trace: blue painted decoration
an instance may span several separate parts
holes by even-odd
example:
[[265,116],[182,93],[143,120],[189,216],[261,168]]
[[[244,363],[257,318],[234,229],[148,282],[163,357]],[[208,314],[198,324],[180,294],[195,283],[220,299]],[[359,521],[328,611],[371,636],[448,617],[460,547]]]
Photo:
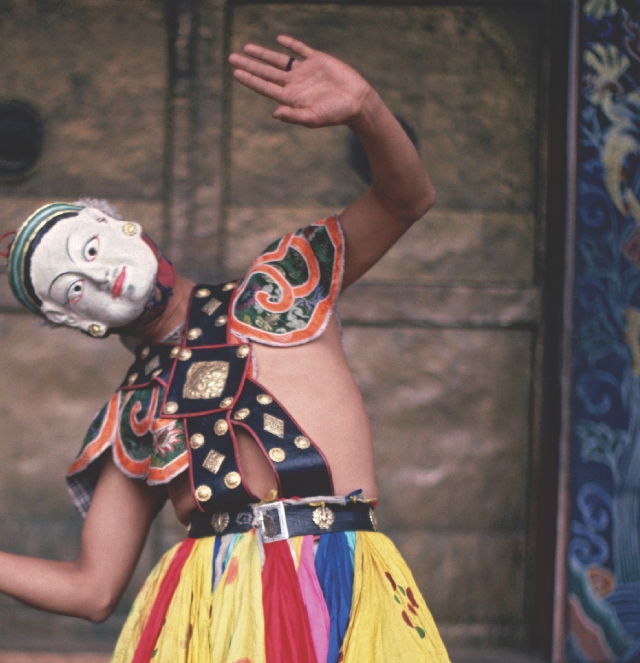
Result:
[[567,661],[640,663],[640,0],[581,0],[579,27],[579,77],[575,270],[573,317],[571,406],[571,505],[568,556]]

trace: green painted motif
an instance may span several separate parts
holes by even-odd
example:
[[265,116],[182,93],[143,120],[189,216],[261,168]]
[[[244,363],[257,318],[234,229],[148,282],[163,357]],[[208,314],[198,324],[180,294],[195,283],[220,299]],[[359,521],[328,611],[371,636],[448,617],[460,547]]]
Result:
[[[118,399],[118,428],[122,447],[128,458],[135,462],[143,461],[150,458],[150,468],[163,468],[187,451],[182,420],[161,419],[161,406],[164,395],[164,389],[160,384],[130,391],[120,392],[113,397]],[[104,406],[92,423],[85,437],[79,457],[85,448],[104,433],[108,411],[112,404],[111,402]]]
[[[306,328],[309,324],[318,304],[330,296],[336,255],[336,249],[325,226],[312,226],[297,231],[293,237],[303,237],[311,248],[315,257],[319,273],[318,283],[311,293],[305,297],[295,298],[292,306],[283,313],[274,313],[262,307],[256,299],[256,294],[260,292],[268,293],[270,301],[277,303],[281,301],[284,294],[280,286],[268,275],[260,271],[261,266],[265,264],[275,268],[284,276],[290,288],[304,285],[309,281],[310,272],[304,257],[296,248],[289,247],[283,259],[254,265],[243,285],[242,291],[234,305],[233,314],[237,320],[256,329],[278,336]],[[288,236],[269,245],[264,253],[275,251],[281,244],[292,236]]]

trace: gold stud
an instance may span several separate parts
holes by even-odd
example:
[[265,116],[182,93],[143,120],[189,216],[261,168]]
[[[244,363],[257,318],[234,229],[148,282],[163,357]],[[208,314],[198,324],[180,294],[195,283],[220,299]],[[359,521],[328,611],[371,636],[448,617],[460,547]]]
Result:
[[284,421],[278,418],[268,414],[264,414],[263,426],[264,430],[268,432],[281,438],[285,437],[284,436]]
[[240,345],[237,350],[235,355],[239,358],[243,359],[247,357],[250,353],[250,349],[248,345]]
[[220,419],[215,422],[214,427],[214,431],[216,435],[220,436],[225,435],[228,431],[229,427],[228,422],[224,419]]
[[195,297],[198,298],[205,298],[209,296],[210,296],[211,292],[209,289],[205,288],[200,288],[202,289],[198,289],[195,293]]
[[207,455],[202,465],[203,468],[214,474],[218,472],[226,456],[212,449]]
[[122,232],[127,236],[132,236],[136,234],[137,230],[136,231],[136,226],[132,223],[125,223],[123,227],[122,228]]
[[170,352],[170,357],[173,358],[177,357],[180,351],[180,349],[178,346],[174,346]]
[[227,282],[222,288],[223,291],[229,291],[233,289],[235,287],[236,283],[234,282]]
[[256,396],[256,399],[260,404],[265,405],[271,404],[273,402],[273,398],[269,395],[265,393],[261,393]]
[[278,463],[283,461],[286,457],[284,450],[278,447],[273,447],[269,452],[269,456],[274,462]]
[[182,348],[179,353],[178,356],[181,361],[185,361],[191,358],[192,354],[191,350],[187,348]]
[[302,449],[306,449],[310,447],[311,445],[310,441],[307,438],[303,436],[299,436],[295,438],[294,443],[297,448]]
[[227,322],[227,316],[225,315],[221,315],[216,319],[214,324],[219,327],[225,325]]
[[194,433],[190,438],[190,445],[192,449],[197,449],[203,446],[205,439],[203,435],[199,433]]
[[89,326],[88,331],[91,337],[100,337],[102,334],[102,327],[98,324],[94,323]]
[[188,340],[192,340],[192,341],[197,339],[202,335],[202,331],[199,327],[194,327],[187,332],[187,336]]
[[239,472],[232,471],[225,475],[224,480],[225,485],[230,489],[234,489],[238,487],[241,483],[241,478]]
[[212,494],[212,489],[207,485],[203,484],[203,485],[198,486],[195,492],[197,497],[198,501],[203,502],[207,501],[211,498]]
[[249,416],[250,412],[251,411],[247,408],[242,408],[234,413],[233,415],[234,419],[240,421],[245,419]]
[[315,509],[312,515],[313,522],[317,525],[316,526],[323,530],[329,530],[335,519],[333,512],[327,507],[325,505],[321,505]]
[[152,378],[157,378],[163,372],[161,368],[156,370],[152,373]]
[[266,497],[263,501],[264,502],[271,502],[276,500],[278,496],[278,491],[275,489],[271,489]]
[[140,356],[143,360],[144,359],[150,354],[150,348],[148,347],[144,347],[146,348],[143,348],[140,354]]
[[165,404],[164,408],[164,412],[167,414],[174,414],[178,411],[179,407],[177,403],[175,402],[170,401]]
[[226,408],[230,407],[233,403],[234,398],[232,397],[227,397],[223,399],[222,399],[220,403],[220,407],[222,408]]
[[211,518],[211,524],[213,529],[217,534],[221,534],[227,527],[230,521],[230,515],[226,512],[215,512]]

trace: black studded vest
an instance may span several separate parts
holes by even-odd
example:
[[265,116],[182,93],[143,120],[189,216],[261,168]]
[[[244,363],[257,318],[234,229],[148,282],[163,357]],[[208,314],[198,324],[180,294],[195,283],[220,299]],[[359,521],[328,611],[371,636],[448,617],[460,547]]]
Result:
[[281,498],[308,497],[334,494],[328,466],[321,452],[276,399],[248,374],[251,361],[251,344],[242,344],[228,333],[228,310],[235,282],[216,286],[199,285],[193,291],[183,343],[179,346],[163,343],[137,348],[135,361],[127,373],[121,391],[145,387],[155,380],[165,386],[162,418],[183,420],[190,458],[190,476],[193,495],[200,510],[208,512],[241,508],[260,499],[248,491],[243,477],[233,425],[244,427],[257,442],[273,469]]

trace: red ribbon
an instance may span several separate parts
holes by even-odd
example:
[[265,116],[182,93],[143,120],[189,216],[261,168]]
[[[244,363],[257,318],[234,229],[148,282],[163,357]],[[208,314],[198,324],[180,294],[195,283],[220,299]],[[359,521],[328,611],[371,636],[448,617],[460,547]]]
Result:
[[[10,231],[0,235],[0,243],[7,237],[11,236],[15,236],[17,233],[17,231]],[[13,240],[8,244],[6,252],[2,251],[0,251],[0,256],[5,257],[3,258],[8,258],[8,257]]]

